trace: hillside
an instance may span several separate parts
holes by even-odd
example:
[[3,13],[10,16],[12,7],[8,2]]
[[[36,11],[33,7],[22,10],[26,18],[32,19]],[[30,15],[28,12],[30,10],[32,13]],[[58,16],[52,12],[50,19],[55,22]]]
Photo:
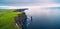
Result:
[[13,9],[8,10],[6,9],[4,10],[0,9],[0,29],[18,29],[18,27],[16,27],[14,23],[15,21],[14,22],[14,17],[18,15],[16,14],[22,14],[22,12],[13,12]]

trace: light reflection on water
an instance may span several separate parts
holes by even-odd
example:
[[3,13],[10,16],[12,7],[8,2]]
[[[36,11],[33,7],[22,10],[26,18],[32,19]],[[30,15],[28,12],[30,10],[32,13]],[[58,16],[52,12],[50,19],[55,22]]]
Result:
[[28,16],[32,16],[33,18],[33,22],[30,24],[29,24],[28,28],[31,29],[60,29],[60,10],[52,7],[53,9],[46,7],[48,8],[33,8],[35,9],[31,8],[29,10],[25,11],[27,15]]

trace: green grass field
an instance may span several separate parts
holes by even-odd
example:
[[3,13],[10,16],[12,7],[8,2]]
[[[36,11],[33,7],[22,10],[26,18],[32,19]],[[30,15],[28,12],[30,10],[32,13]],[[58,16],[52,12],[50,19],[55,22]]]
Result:
[[23,14],[20,12],[13,12],[13,10],[1,10],[0,8],[0,29],[18,29],[18,27],[16,27],[14,21],[15,23],[14,18],[16,16],[18,15],[16,14]]

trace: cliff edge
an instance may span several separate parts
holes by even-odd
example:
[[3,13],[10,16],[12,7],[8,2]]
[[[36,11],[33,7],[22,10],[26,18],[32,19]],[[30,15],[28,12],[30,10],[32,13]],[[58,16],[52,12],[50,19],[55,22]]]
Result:
[[15,16],[14,20],[15,19],[16,26],[19,26],[17,27],[22,28],[23,25],[25,20],[27,19],[27,17],[25,13],[26,12],[22,12],[22,14],[17,14],[19,15]]

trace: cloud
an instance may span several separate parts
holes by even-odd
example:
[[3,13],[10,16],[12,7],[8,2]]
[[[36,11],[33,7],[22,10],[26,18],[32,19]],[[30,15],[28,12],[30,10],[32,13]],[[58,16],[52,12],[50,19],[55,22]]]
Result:
[[60,4],[60,0],[54,0],[54,2]]
[[2,5],[3,6],[7,5],[5,6],[9,5],[7,6],[28,6],[31,5],[29,6],[36,5],[40,5],[51,4],[57,4],[58,3],[59,5],[60,1],[60,0],[0,0],[0,7]]

